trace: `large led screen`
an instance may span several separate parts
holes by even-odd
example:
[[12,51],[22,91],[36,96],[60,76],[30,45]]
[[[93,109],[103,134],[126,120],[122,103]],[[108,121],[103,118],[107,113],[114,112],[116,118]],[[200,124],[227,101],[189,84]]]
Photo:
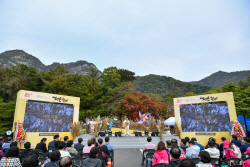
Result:
[[180,110],[181,122],[182,132],[216,132],[231,131],[229,113],[227,103],[219,103],[217,104],[198,105],[182,106],[181,105]]
[[26,132],[71,132],[72,125],[73,119],[73,105],[57,104],[34,102],[27,101],[26,105],[24,121],[23,126]]

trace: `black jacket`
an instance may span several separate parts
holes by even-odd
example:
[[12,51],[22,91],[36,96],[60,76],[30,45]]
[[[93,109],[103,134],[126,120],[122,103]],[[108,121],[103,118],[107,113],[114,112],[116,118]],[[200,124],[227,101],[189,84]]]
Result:
[[167,166],[168,167],[179,167],[180,161],[182,160],[178,159],[172,159]]
[[98,159],[90,158],[88,158],[84,160],[83,163],[83,167],[101,167],[102,165],[102,161]]
[[26,149],[23,151],[22,152],[20,157],[22,163],[23,159],[27,157],[29,153],[32,149]]
[[42,142],[38,143],[35,149],[37,149],[41,150],[45,153],[47,153],[47,151],[46,144]]
[[83,145],[79,143],[75,144],[74,143],[74,147],[77,151],[82,150],[83,150],[84,145]]

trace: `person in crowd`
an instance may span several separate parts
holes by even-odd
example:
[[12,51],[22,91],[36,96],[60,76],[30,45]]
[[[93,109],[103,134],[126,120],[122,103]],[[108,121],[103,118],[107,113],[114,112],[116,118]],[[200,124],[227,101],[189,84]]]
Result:
[[77,155],[78,153],[78,152],[74,147],[73,140],[69,140],[67,143],[67,148],[66,149],[70,154],[74,154]]
[[23,160],[22,167],[39,167],[39,157],[38,157],[35,155],[32,155],[28,156]]
[[232,158],[236,158],[235,154],[231,148],[229,146],[229,142],[228,141],[224,141],[223,143],[224,151],[224,157],[228,158],[226,159]]
[[[181,150],[181,154],[179,159],[181,160],[186,159],[185,155]],[[173,143],[171,149],[176,148],[180,149],[180,147],[175,143]],[[171,151],[171,150],[170,149],[170,151]]]
[[211,158],[209,153],[206,151],[200,151],[199,156],[200,162],[195,166],[198,167],[212,167],[211,163],[209,162],[211,162]]
[[226,138],[224,137],[221,138],[222,143],[221,143],[219,148],[220,152],[223,152],[224,150],[223,142],[226,141]]
[[[98,149],[100,150],[98,156],[98,158],[102,160],[104,165],[105,163],[106,165],[106,161],[107,163],[109,156],[110,158],[110,152],[108,150],[107,146],[103,145],[103,140],[104,139],[100,138],[98,140],[99,145]],[[103,154],[104,152],[105,156]]]
[[45,153],[47,153],[47,147],[46,146],[47,138],[42,138],[40,143],[37,144],[35,148],[36,149],[43,151]]
[[[243,167],[250,167],[250,159],[249,159],[245,161],[244,162]],[[247,152],[244,152],[245,155],[249,155],[247,156],[250,157],[250,147],[248,147],[246,151]]]
[[179,167],[196,167],[195,163],[190,159],[185,159],[181,161],[179,165]]
[[22,162],[24,158],[28,157],[29,152],[32,150],[31,147],[31,143],[30,142],[26,142],[24,145],[25,150],[23,152],[22,150],[21,158],[20,156],[21,162]]
[[58,145],[60,141],[55,141],[54,144],[55,147],[54,148],[52,151],[59,150]]
[[189,146],[190,137],[189,139],[189,137],[185,137],[186,142],[186,146],[190,147]]
[[169,151],[167,152],[170,152],[172,145],[171,141],[169,140],[167,140],[166,143],[167,147],[165,148]]
[[187,148],[186,157],[186,158],[190,159],[194,158],[198,158],[199,152],[200,152],[200,148],[197,144],[196,146],[194,140],[190,140],[192,141],[189,141],[189,148]]
[[181,153],[180,149],[175,147],[176,148],[173,148],[170,150],[171,160],[167,166],[168,167],[178,167],[181,161],[180,158]]
[[54,140],[50,142],[48,146],[48,150],[55,150],[55,142],[58,141],[59,141],[59,135],[54,135]]
[[0,140],[0,150],[2,150],[2,147],[4,143],[4,139],[1,135]]
[[237,141],[237,136],[236,135],[232,135],[232,139],[231,143],[233,143],[238,147],[242,146],[241,145],[241,143],[238,139]]
[[[216,140],[212,137],[210,137],[208,141],[209,143],[210,140],[214,142],[215,144],[215,148],[219,150],[219,146],[220,147],[218,143],[216,143]],[[208,143],[205,148],[205,149],[209,148]]]
[[187,143],[185,139],[181,139],[180,146],[182,150],[183,148],[184,153],[186,153],[186,149],[189,147],[185,144]]
[[39,157],[39,151],[37,150],[31,150],[28,154],[28,156],[33,155],[37,155],[35,156]]
[[83,140],[82,138],[78,138],[78,143],[73,145],[75,146],[74,147],[77,151],[82,150],[83,150],[84,145],[81,144]]
[[7,151],[10,147],[10,145],[12,142],[12,138],[11,137],[7,137],[7,139],[5,140],[7,140],[5,144],[2,146],[2,150],[5,154],[6,156]]
[[198,143],[196,138],[192,138],[191,141],[194,141],[195,145],[199,146],[200,147],[200,151],[204,150],[204,147],[199,143]]
[[95,138],[92,138],[93,142],[92,148],[93,147],[95,146],[96,147],[100,146],[97,144],[99,143],[97,143]]
[[[148,137],[147,140],[148,143],[144,145],[143,150],[144,151],[148,149],[151,149],[156,150],[155,144],[152,143],[152,138],[150,137]],[[142,166],[143,166],[145,158],[146,158],[147,153],[144,153],[143,161],[142,162]]]
[[105,137],[105,144],[103,145],[107,146],[108,150],[110,154],[110,157],[112,157],[112,153],[114,152],[114,148],[113,147],[109,142],[110,142],[110,138],[109,137]]
[[65,144],[65,148],[67,148],[67,142],[69,141],[69,137],[67,136],[65,136],[64,139]]
[[62,157],[66,157],[67,156],[71,157],[69,152],[68,151],[64,151],[65,146],[65,142],[59,142],[58,146],[61,156]]
[[85,159],[83,162],[83,167],[100,167],[102,166],[102,162],[99,158],[98,160],[97,158],[99,151],[97,147],[92,147],[90,151],[89,158]]
[[90,151],[93,145],[93,140],[91,139],[89,139],[87,144],[88,146],[83,148],[82,154],[83,153],[90,153]]
[[208,145],[209,148],[205,149],[205,151],[207,151],[209,153],[211,158],[219,158],[220,157],[220,153],[218,149],[216,148],[215,147],[215,142],[211,140],[209,140]]
[[10,146],[10,147],[15,146],[17,146],[17,142],[15,141],[11,143]]
[[56,150],[54,151],[50,154],[50,158],[47,160],[50,160],[46,163],[44,163],[44,167],[59,167],[59,161],[61,156],[60,151]]
[[240,150],[242,154],[245,152],[246,152],[247,148],[250,147],[250,138],[249,137],[245,137],[244,136],[243,141],[244,144],[240,146]]
[[230,143],[229,145],[229,149],[230,147],[234,153],[236,157],[237,158],[241,158],[242,157],[239,147],[237,147],[234,143]]
[[[176,144],[178,146],[178,142],[177,139],[172,139],[171,141],[171,145]],[[185,154],[184,150],[180,147],[177,148],[179,148],[184,155],[185,155]],[[169,151],[171,150],[170,148]]]
[[15,146],[13,146],[10,148],[9,149],[5,157],[2,158],[0,162],[0,167],[22,167],[21,162],[20,164],[20,159],[18,158],[19,154],[19,148]]
[[164,163],[169,164],[169,156],[167,150],[166,152],[165,143],[163,141],[159,141],[158,145],[157,146],[156,153],[155,151],[154,156],[152,164],[154,166],[159,163]]
[[60,167],[72,167],[72,161],[70,157],[65,157],[61,159],[60,163]]

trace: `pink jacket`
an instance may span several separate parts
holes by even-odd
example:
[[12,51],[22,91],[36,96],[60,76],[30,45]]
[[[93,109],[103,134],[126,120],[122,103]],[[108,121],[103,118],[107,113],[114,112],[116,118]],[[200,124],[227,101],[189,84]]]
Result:
[[153,166],[159,163],[164,163],[169,164],[169,158],[168,154],[166,150],[162,150],[160,151],[156,151],[154,154],[153,163],[152,164]]
[[235,153],[230,149],[225,149],[226,158],[228,159],[232,158],[236,158]]

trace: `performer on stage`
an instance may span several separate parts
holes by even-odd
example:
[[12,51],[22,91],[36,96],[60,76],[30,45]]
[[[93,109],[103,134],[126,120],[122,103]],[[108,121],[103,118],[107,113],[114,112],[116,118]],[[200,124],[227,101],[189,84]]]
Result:
[[123,127],[125,127],[125,135],[129,135],[129,126],[130,122],[127,117],[126,119],[123,123]]

